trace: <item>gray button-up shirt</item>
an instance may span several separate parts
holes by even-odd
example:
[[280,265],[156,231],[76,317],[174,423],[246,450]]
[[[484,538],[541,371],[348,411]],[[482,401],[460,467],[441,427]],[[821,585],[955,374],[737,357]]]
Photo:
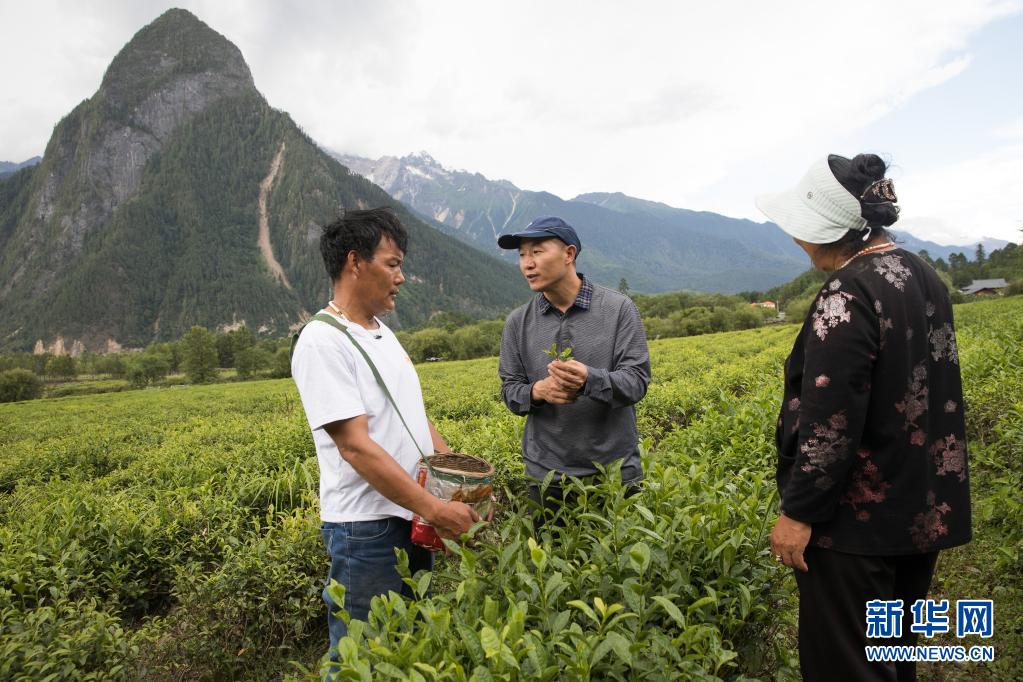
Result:
[[[503,332],[499,366],[503,401],[514,414],[528,415],[522,439],[522,451],[527,476],[542,480],[549,470],[579,477],[598,473],[595,463],[605,465],[622,458],[622,478],[627,481],[643,478],[634,405],[645,395],[651,377],[649,355],[644,331],[636,305],[621,293],[591,283],[580,274],[584,284],[574,304],[563,314],[540,294],[508,315]],[[588,366],[588,379],[576,402],[563,406],[531,401],[532,384],[547,377],[547,366],[551,359],[545,352],[556,342],[559,348],[571,347],[573,358]]]

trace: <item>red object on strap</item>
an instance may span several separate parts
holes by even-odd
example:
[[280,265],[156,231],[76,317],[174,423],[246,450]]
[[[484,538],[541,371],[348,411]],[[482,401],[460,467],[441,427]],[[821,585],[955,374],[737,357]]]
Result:
[[433,526],[428,524],[417,516],[413,516],[411,534],[411,539],[414,544],[435,551],[443,550],[444,546],[441,539]]
[[[444,549],[444,544],[433,526],[429,524],[422,519],[418,515],[414,515],[412,520],[411,533],[411,539],[414,544],[435,551],[439,551]],[[425,488],[427,473],[426,467],[420,467],[418,471],[417,481],[421,486]]]

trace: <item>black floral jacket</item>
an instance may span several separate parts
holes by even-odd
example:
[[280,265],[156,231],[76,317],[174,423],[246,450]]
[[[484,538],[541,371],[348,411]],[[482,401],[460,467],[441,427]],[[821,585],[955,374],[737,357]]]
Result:
[[813,526],[812,545],[858,554],[893,555],[928,552],[966,543],[972,537],[963,398],[951,303],[946,288],[932,268],[911,252],[897,249],[860,257],[830,276],[809,312],[785,366],[785,394],[775,436],[779,455],[777,479],[785,515]]

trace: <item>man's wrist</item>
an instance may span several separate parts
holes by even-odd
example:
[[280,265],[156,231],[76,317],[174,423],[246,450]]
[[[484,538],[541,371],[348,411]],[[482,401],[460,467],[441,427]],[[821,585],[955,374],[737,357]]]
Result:
[[425,493],[425,499],[423,503],[423,510],[419,514],[422,518],[432,525],[443,507],[445,501],[440,499],[429,493]]

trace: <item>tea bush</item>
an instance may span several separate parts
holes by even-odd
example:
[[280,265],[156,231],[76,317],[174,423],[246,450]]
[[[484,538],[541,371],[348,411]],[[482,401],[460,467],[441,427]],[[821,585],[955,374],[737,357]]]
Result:
[[[421,365],[419,370],[429,413],[455,450],[483,455],[496,465],[502,501],[497,522],[477,532],[476,545],[439,560],[434,574],[407,577],[430,596],[414,604],[393,596],[377,599],[369,622],[353,626],[341,649],[344,679],[723,679],[792,677],[793,583],[768,556],[766,534],[775,513],[773,427],[781,392],[781,367],[796,330],[789,326],[651,342],[654,384],[637,409],[648,479],[637,496],[627,497],[615,476],[600,485],[575,483],[577,500],[563,522],[532,536],[519,451],[522,422],[501,405],[496,358]],[[304,415],[290,379],[126,392],[0,404],[0,679],[279,679],[289,671],[313,670],[327,642],[320,592],[328,563],[317,534],[317,464]],[[938,676],[975,675],[992,679],[1018,679],[1013,652],[1023,645],[1023,461],[1023,300],[1005,299],[957,307],[959,343],[966,395],[976,536],[972,545],[943,554],[936,589],[952,599],[996,597],[995,664],[941,670]]]
[[[294,656],[299,643],[310,638],[325,622],[320,595],[323,585],[321,573],[323,554],[318,531],[318,520],[306,510],[298,510],[276,520],[269,519],[264,532],[255,531],[245,544],[227,547],[216,567],[207,571],[201,562],[181,564],[176,573],[175,587],[176,609],[152,629],[154,634],[170,631],[174,636],[158,639],[140,671],[147,676],[171,673],[182,668],[197,671],[214,679],[248,679],[262,667],[268,657],[279,660]],[[221,652],[212,658],[209,652]]]
[[29,610],[20,610],[7,606],[0,609],[0,678],[7,680],[118,680],[127,676],[125,662],[138,654],[138,637],[134,642],[127,637],[119,618],[98,607],[95,599],[55,599],[52,604]]
[[[513,514],[502,523],[498,537],[471,548],[458,548],[459,561],[442,569],[457,572],[458,587],[407,606],[396,598],[378,600],[367,624],[356,629],[341,650],[341,678],[386,670],[403,679],[429,671],[434,679],[715,679],[736,658],[735,643],[744,647],[748,663],[758,664],[756,648],[774,624],[773,607],[787,597],[783,574],[764,559],[764,534],[773,493],[752,472],[738,471],[726,476],[723,467],[706,462],[681,466],[649,461],[652,485],[630,498],[617,478],[598,485],[574,484],[577,502],[563,526],[550,528],[534,541],[526,507],[512,501]],[[408,579],[415,586],[428,578]],[[428,625],[415,627],[420,618]]]

